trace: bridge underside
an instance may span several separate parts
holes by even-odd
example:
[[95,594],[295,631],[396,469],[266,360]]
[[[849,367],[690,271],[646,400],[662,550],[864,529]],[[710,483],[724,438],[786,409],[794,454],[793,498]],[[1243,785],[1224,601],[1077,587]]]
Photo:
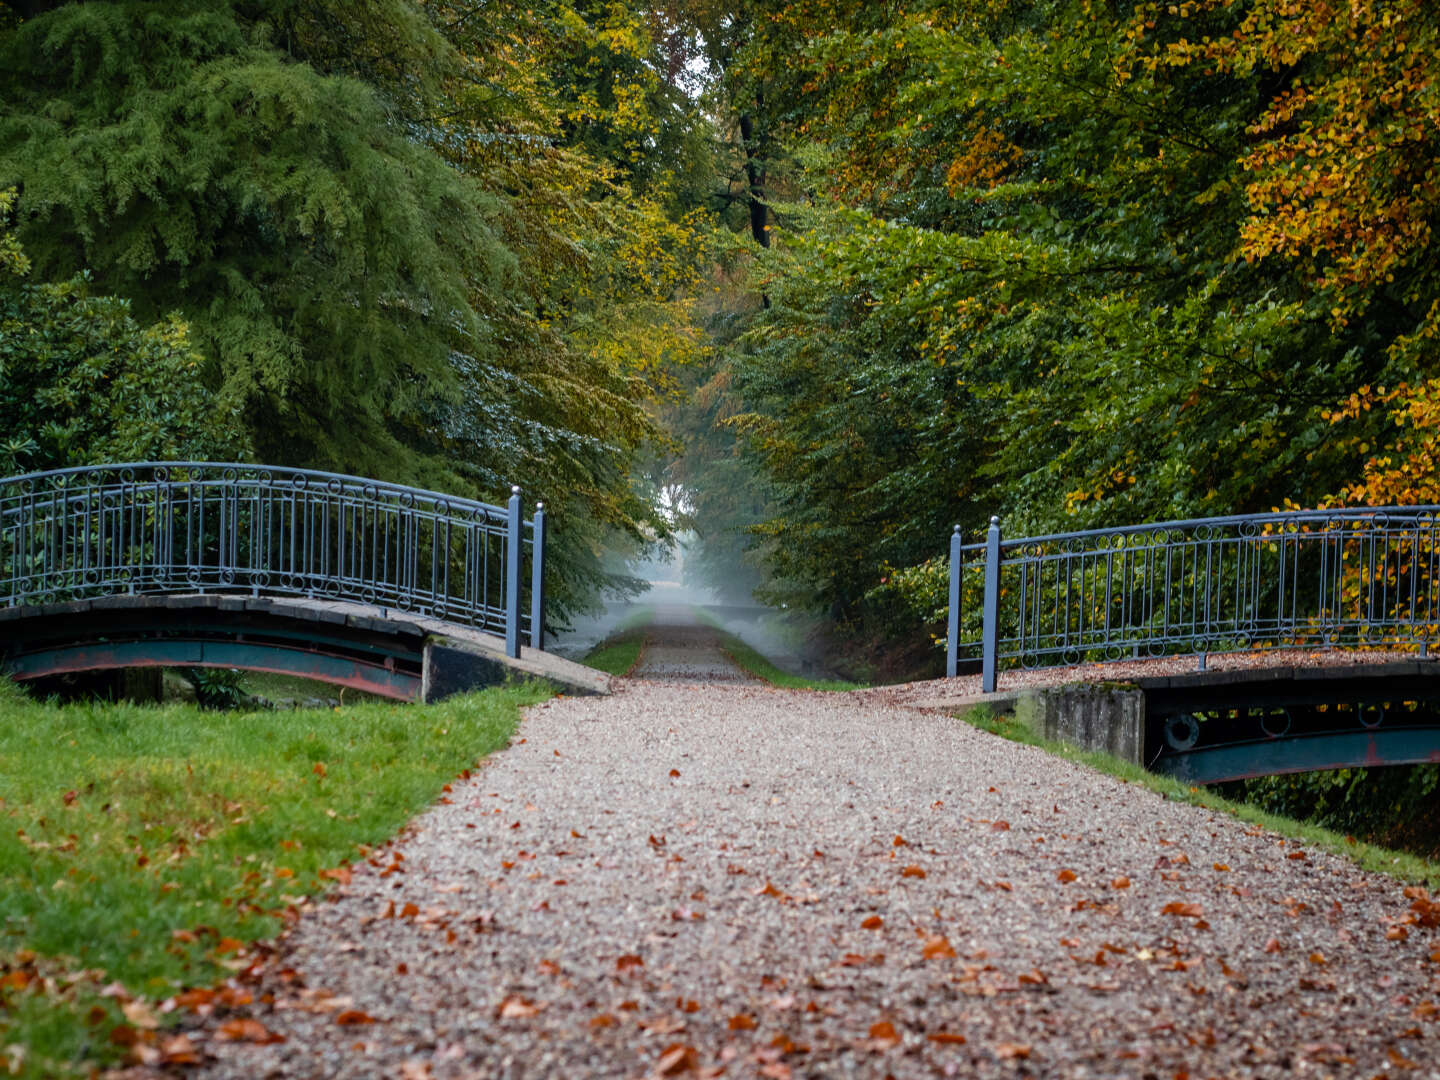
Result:
[[221,595],[154,597],[115,597],[48,606],[0,609],[0,666],[20,682],[68,674],[140,667],[183,667],[234,668],[303,677],[402,701],[422,700],[424,692],[426,633],[416,625],[350,613],[339,613],[299,602]]
[[1440,762],[1440,664],[1420,660],[1317,668],[1289,667],[1186,675],[1136,682],[1144,697],[1144,762],[1152,769],[1192,783],[1209,783],[1304,771]]

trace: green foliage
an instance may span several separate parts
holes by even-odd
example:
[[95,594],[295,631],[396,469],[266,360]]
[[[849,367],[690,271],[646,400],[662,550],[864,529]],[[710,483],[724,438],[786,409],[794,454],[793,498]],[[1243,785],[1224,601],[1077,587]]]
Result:
[[705,174],[709,127],[697,107],[666,79],[658,28],[624,5],[471,5],[432,0],[370,0],[357,4],[198,0],[168,5],[122,0],[104,4],[24,4],[25,19],[0,21],[0,182],[21,189],[19,230],[40,276],[61,279],[88,268],[98,290],[126,299],[140,322],[179,312],[220,415],[238,417],[258,459],[368,475],[498,500],[516,483],[549,508],[555,536],[552,618],[558,621],[602,587],[628,584],[601,568],[606,547],[642,548],[667,530],[635,468],[666,441],[648,410],[671,387],[667,372],[701,353],[688,301],[707,259],[706,226],[694,211],[693,177]]
[[510,739],[521,707],[547,696],[543,688],[512,687],[456,698],[434,706],[370,704],[345,709],[215,713],[179,706],[154,707],[92,703],[61,707],[29,701],[9,682],[0,683],[0,765],[5,790],[0,809],[0,919],[7,929],[0,974],[22,973],[0,989],[0,1047],[24,1047],[22,1077],[86,1075],[90,1066],[112,1063],[124,1050],[104,1037],[124,1020],[115,997],[98,993],[113,981],[151,1007],[185,987],[209,987],[226,978],[235,942],[271,938],[281,929],[288,905],[324,892],[334,882],[320,875],[388,840],[403,822],[438,796],[443,784]]
[[243,442],[233,418],[217,415],[200,379],[201,359],[191,347],[185,324],[173,316],[143,329],[130,317],[128,301],[108,296],[91,296],[87,274],[57,283],[33,283],[29,259],[8,226],[14,191],[0,191],[0,413],[8,422],[0,447],[0,470],[7,474],[109,460],[159,460],[185,457],[230,459],[242,452]]
[[[1274,3],[1109,6],[1085,0],[920,0],[884,10],[782,4],[753,22],[730,70],[762,103],[757,121],[784,150],[790,173],[770,187],[775,241],[755,258],[749,281],[767,300],[725,356],[731,411],[716,418],[741,436],[741,458],[761,474],[766,507],[753,528],[754,549],[774,577],[768,595],[850,616],[882,616],[903,590],[933,578],[892,573],[939,556],[954,522],[972,536],[996,513],[1009,535],[1320,502],[1356,475],[1381,420],[1368,415],[1368,387],[1416,377],[1427,353],[1435,253],[1408,224],[1434,184],[1428,177],[1395,213],[1366,202],[1399,199],[1392,186],[1345,188],[1346,208],[1327,216],[1315,177],[1297,165],[1283,111],[1304,106],[1325,117],[1325,168],[1358,170],[1330,113],[1361,108],[1353,87],[1392,78],[1418,88],[1430,61],[1390,55],[1382,62],[1346,52],[1318,14],[1281,13]],[[1294,221],[1356,266],[1395,266],[1396,280],[1348,275],[1342,289],[1370,291],[1337,307],[1337,278],[1280,235]],[[1331,439],[1335,407],[1359,390],[1355,440]],[[1405,99],[1403,128],[1422,151],[1430,145],[1424,104]],[[1431,41],[1435,13],[1404,4],[1405,40]],[[1325,87],[1323,100],[1284,95],[1312,83]],[[1252,14],[1264,30],[1259,46],[1245,38]],[[1367,33],[1369,15],[1357,8],[1346,17]]]
[[1344,769],[1259,778],[1224,786],[1227,794],[1272,812],[1312,822],[1323,827],[1433,857],[1440,852],[1440,832],[1434,819],[1435,796],[1440,783],[1440,766],[1420,765],[1369,769]]

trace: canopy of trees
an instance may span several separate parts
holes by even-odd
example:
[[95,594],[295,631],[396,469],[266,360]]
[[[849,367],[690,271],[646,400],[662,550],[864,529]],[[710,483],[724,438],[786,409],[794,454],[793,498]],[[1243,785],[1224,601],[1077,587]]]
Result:
[[[703,538],[695,563],[768,596],[854,619],[889,611],[927,615],[950,526],[975,529],[996,513],[1012,533],[1339,501],[1410,502],[1440,498],[1440,284],[1431,236],[1440,206],[1440,14],[1423,0],[1176,0],[909,0],[877,6],[810,0],[623,2],[186,0],[0,3],[0,189],[15,189],[14,232],[32,266],[5,279],[6,326],[34,328],[58,305],[85,325],[46,353],[53,368],[20,381],[17,352],[5,353],[4,401],[40,403],[6,450],[16,467],[152,446],[187,452],[213,436],[239,453],[494,496],[516,482],[556,510],[561,601],[574,606],[605,582],[600,553],[668,537],[677,505]],[[178,405],[167,439],[119,436],[36,385],[73,384],[75,356],[103,349],[142,386],[195,387],[210,424]]]

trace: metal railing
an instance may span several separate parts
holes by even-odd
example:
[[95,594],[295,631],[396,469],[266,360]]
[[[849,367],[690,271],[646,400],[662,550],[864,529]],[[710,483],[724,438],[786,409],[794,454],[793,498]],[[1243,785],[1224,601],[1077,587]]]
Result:
[[[146,462],[68,468],[0,479],[0,606],[52,603],[120,594],[223,592],[353,601],[432,617],[504,636],[508,655],[519,657],[522,637],[535,649],[543,646],[545,514],[539,503],[531,520],[522,519],[519,487],[503,507],[363,478],[298,469],[232,463]],[[528,606],[525,602],[523,563],[528,563]]]
[[951,539],[947,674],[955,676],[960,659],[980,659],[983,691],[993,692],[1001,665],[1028,667],[1187,654],[1203,659],[1207,653],[1248,649],[1347,647],[1412,647],[1424,655],[1440,628],[1440,506],[1414,506],[1286,512],[1165,522],[1004,540],[998,518],[992,518],[984,542],[964,544],[958,525]]

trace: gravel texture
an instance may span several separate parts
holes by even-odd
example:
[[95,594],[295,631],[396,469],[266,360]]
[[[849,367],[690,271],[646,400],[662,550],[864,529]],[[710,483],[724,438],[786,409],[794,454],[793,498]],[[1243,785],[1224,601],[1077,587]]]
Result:
[[609,698],[560,698],[530,709],[515,742],[293,927],[260,978],[253,1016],[286,1041],[264,1046],[208,1038],[206,1077],[618,1077],[712,1075],[751,1077],[1121,1077],[1440,1076],[1440,964],[1431,960],[1440,912],[1402,894],[1401,884],[1202,809],[1180,804],[950,720],[870,696],[775,690],[737,673],[698,626],[659,627],[636,672]]

